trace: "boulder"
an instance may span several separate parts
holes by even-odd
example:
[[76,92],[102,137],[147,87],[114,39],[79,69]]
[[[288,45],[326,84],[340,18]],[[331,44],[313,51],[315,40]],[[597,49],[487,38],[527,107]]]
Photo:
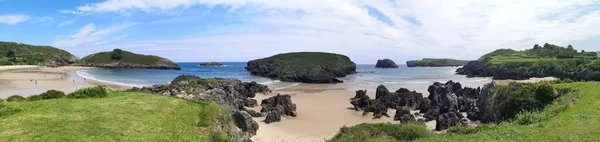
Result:
[[276,111],[278,110],[275,110],[267,112],[267,115],[265,120],[263,121],[267,124],[274,123],[272,122],[277,122],[281,121],[281,112]]
[[406,106],[403,106],[396,110],[396,115],[395,113],[394,120],[396,121],[400,121],[402,123],[413,122],[417,121],[416,120],[414,115],[410,113],[410,108]]
[[383,60],[378,60],[375,67],[378,68],[398,68],[398,65],[393,61],[389,59],[381,59]]
[[268,123],[274,122],[278,122],[280,117],[280,116],[275,117],[271,115],[276,115],[273,113],[280,113],[277,115],[285,115],[295,117],[297,116],[296,108],[296,104],[293,104],[291,100],[291,96],[286,94],[287,95],[276,94],[278,95],[262,100],[261,105],[262,108],[261,111],[267,113],[267,120],[269,120],[264,122],[270,122]]
[[245,111],[236,111],[233,115],[233,119],[235,123],[242,131],[247,132],[253,135],[256,135],[256,131],[257,131],[259,127],[258,123],[253,120],[251,115],[249,114]]
[[367,93],[367,90],[358,90],[357,92],[356,90],[356,94],[353,98],[349,99],[351,100],[350,102],[354,107],[357,111],[361,109],[367,105],[367,100],[371,99],[370,98],[366,93]]
[[252,75],[262,76],[280,80],[286,82],[320,83],[341,83],[342,81],[336,78],[348,76],[347,75],[356,73],[356,64],[350,60],[347,56],[337,54],[317,52],[299,52],[295,53],[290,53],[280,54],[266,58],[249,61],[246,68]]

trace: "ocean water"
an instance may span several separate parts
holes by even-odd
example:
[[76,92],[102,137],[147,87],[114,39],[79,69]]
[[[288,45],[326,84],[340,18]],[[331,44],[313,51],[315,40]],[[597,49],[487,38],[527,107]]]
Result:
[[[138,69],[110,69],[88,70],[77,71],[77,74],[85,78],[113,84],[129,86],[149,86],[155,84],[164,84],[168,83],[176,77],[180,75],[194,75],[205,78],[225,78],[238,79],[246,82],[255,81],[262,84],[268,85],[272,88],[284,88],[297,85],[300,83],[294,83],[282,82],[263,77],[253,76],[244,69],[246,62],[223,62],[224,66],[220,67],[209,67],[199,66],[199,63],[178,63],[183,70],[160,70]],[[409,68],[405,66],[394,69],[386,69],[374,68],[374,65],[357,65],[357,73],[346,77],[341,78],[344,82],[343,87],[349,89],[362,89],[373,88],[382,83],[392,90],[402,87],[419,86],[420,89],[436,81],[445,82],[449,80],[458,81],[466,85],[475,87],[490,81],[488,78],[467,78],[462,75],[455,75],[454,71],[459,67],[419,67]]]

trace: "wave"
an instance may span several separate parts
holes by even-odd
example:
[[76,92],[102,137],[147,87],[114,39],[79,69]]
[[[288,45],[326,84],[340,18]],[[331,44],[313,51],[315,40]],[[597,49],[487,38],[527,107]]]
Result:
[[80,71],[76,71],[77,75],[79,76],[87,79],[96,81],[105,83],[117,85],[122,86],[132,87],[136,87],[151,86],[149,85],[131,84],[116,82],[104,80],[99,79],[90,75],[89,73],[85,72],[87,70],[78,70]]
[[283,89],[293,87],[298,85],[302,83],[283,82],[279,80],[270,80],[272,81],[267,81],[259,83],[260,84],[268,86],[270,89],[275,90]]

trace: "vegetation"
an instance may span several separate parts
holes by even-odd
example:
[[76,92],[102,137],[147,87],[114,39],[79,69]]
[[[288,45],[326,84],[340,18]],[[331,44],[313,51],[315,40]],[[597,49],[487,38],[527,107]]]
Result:
[[424,124],[412,123],[403,124],[383,123],[377,123],[375,124],[360,124],[355,126],[349,127],[342,127],[339,132],[333,139],[329,140],[331,142],[356,142],[379,141],[408,141],[431,136],[432,132],[425,127]]
[[83,88],[71,93],[66,97],[71,98],[78,99],[91,98],[103,98],[108,96],[108,90],[106,87],[102,86],[95,86],[91,87]]
[[168,69],[182,69],[178,65],[171,61],[167,59],[158,56],[150,55],[145,55],[137,54],[119,49],[115,49],[110,52],[101,52],[86,56],[80,60],[74,65],[89,66],[99,67],[114,68],[145,68]]
[[68,52],[54,47],[48,46],[37,46],[31,45],[12,42],[0,42],[0,65],[65,65],[70,64],[75,62],[79,59]]
[[425,58],[421,60],[414,60],[408,61],[406,62],[408,67],[432,67],[451,66],[461,66],[466,65],[469,61],[464,60],[448,59],[437,59],[429,58]]
[[542,46],[534,45],[534,48],[522,51],[516,51],[509,49],[500,49],[482,56],[479,60],[471,62],[456,71],[458,73],[473,77],[477,76],[481,77],[492,76],[497,79],[525,79],[533,77],[546,77],[551,76],[561,78],[566,78],[578,81],[584,81],[591,80],[600,81],[600,60],[596,60],[597,56],[595,52],[577,52],[572,46],[562,47],[550,44],[545,44]]
[[27,99],[23,97],[18,95],[14,95],[9,97],[6,99],[6,101],[11,102],[21,101],[25,101]]
[[395,62],[390,59],[385,59],[381,60],[378,60],[375,67],[378,68],[398,68],[398,66]]
[[[478,126],[460,126],[449,129],[446,134],[432,135],[426,135],[416,138],[416,141],[597,141],[600,130],[596,128],[600,125],[600,109],[595,109],[600,107],[600,88],[598,82],[588,82],[560,83],[564,81],[557,81],[558,84],[543,83],[533,84],[521,84],[518,89],[513,89],[509,92],[518,93],[527,93],[532,94],[527,96],[510,96],[522,99],[511,99],[521,101],[533,98],[532,104],[536,104],[549,101],[552,95],[541,95],[536,93],[547,92],[549,87],[556,88],[561,96],[555,97],[553,101],[540,109],[535,109],[535,105],[525,106],[534,108],[533,109],[520,111],[515,117],[499,124],[485,124]],[[351,138],[361,139],[358,141],[406,141],[407,139],[392,138],[387,135],[375,135],[381,133],[390,127],[396,127],[400,129],[402,124],[363,124],[353,127],[341,129],[339,134],[330,141],[336,141],[345,140],[352,141]],[[505,87],[493,91],[507,91]],[[368,128],[363,125],[369,125],[377,128]],[[545,94],[555,94],[553,93],[542,93]],[[405,126],[404,130],[409,130]],[[426,127],[419,125],[424,129]]]
[[[36,101],[6,102],[0,100],[0,141],[233,141],[226,133],[210,130],[218,124],[232,123],[232,119],[218,104],[210,103],[189,101],[166,96],[132,92],[109,92],[108,97],[89,99],[56,99]],[[50,91],[45,94],[61,94],[55,91]],[[98,87],[93,87],[81,90],[94,90]],[[93,93],[96,91],[77,91],[87,93]],[[38,95],[42,96],[61,96],[59,95]],[[94,95],[79,95],[83,96],[96,96]]]

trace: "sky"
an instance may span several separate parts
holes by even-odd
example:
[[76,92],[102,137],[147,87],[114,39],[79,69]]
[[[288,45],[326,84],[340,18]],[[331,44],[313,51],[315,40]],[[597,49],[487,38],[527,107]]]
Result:
[[377,59],[389,58],[402,65],[407,60],[430,58],[476,59],[484,54],[500,48],[510,48],[520,50],[530,48],[535,44],[551,43],[564,46],[571,45],[580,50],[593,51],[600,50],[600,0],[0,0],[0,41],[11,41],[37,45],[48,45],[67,50],[80,58],[96,52],[107,51],[117,48],[137,53],[158,55],[179,62],[208,61],[247,61],[286,52],[313,51],[338,53],[349,56],[354,62],[364,64],[374,64]]

